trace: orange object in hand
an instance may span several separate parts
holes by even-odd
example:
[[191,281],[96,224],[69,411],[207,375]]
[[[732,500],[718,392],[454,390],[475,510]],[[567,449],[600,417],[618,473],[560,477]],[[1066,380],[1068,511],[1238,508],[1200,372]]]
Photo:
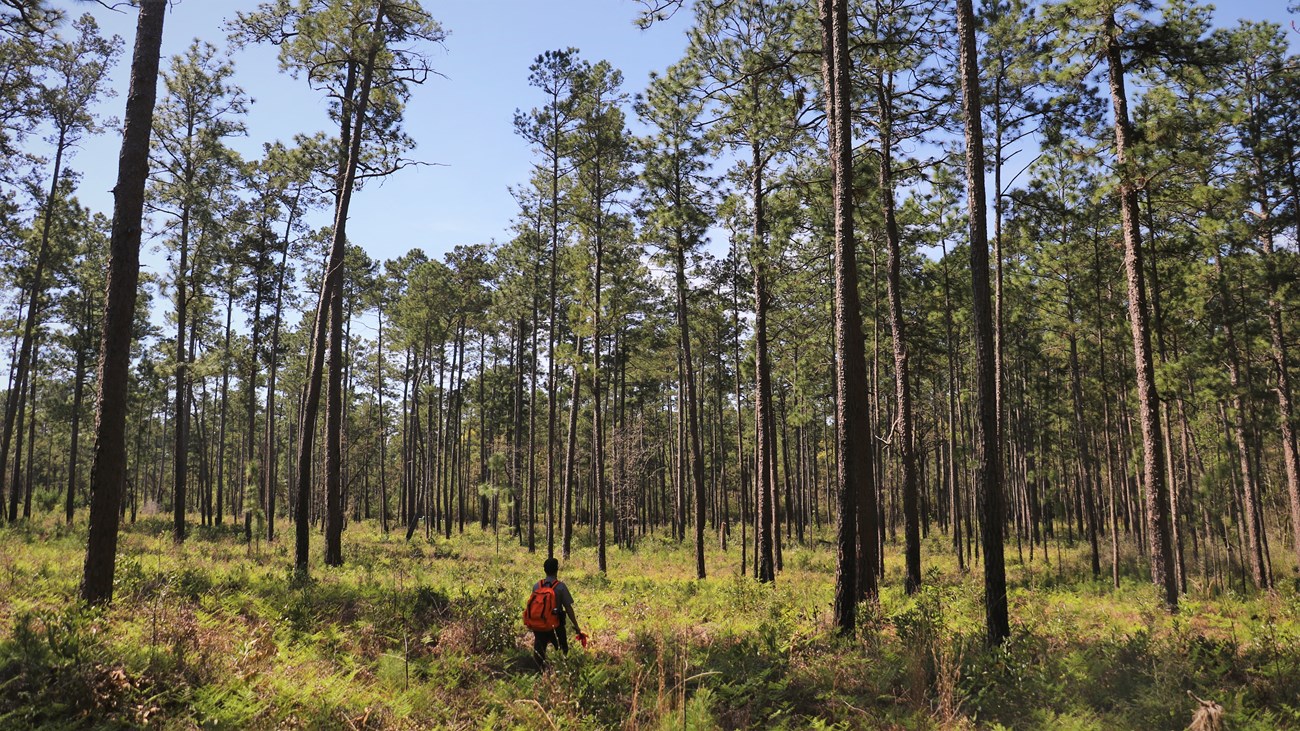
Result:
[[587,643],[588,637],[583,633],[580,632],[576,634],[576,637],[581,644],[585,648],[587,647]]

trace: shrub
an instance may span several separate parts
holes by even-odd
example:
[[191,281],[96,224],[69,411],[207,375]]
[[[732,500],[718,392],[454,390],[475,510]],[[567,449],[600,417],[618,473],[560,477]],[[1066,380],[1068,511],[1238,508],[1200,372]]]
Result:
[[411,617],[419,626],[426,625],[437,619],[445,620],[449,618],[451,614],[452,602],[448,595],[441,590],[426,586],[418,586],[411,592],[410,601],[410,607]]
[[464,619],[469,626],[472,649],[482,652],[494,654],[502,653],[514,647],[521,631],[522,606],[518,606],[504,586],[498,585],[475,595],[470,593],[468,589],[462,588],[461,604]]
[[186,566],[173,574],[169,582],[175,594],[194,600],[201,598],[212,589],[213,582],[207,571],[197,566]]
[[0,727],[8,728],[73,726],[86,717],[96,718],[96,728],[118,728],[133,724],[131,709],[134,685],[122,669],[105,665],[99,611],[76,604],[57,610],[24,611],[15,617],[12,637],[0,642],[0,717]]

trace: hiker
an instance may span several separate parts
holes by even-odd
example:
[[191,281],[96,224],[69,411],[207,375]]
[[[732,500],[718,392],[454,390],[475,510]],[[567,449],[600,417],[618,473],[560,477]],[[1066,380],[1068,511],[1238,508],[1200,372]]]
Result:
[[567,586],[557,578],[559,564],[557,559],[550,557],[543,564],[545,578],[535,584],[524,613],[524,624],[534,632],[534,658],[539,670],[544,668],[547,645],[556,645],[564,654],[568,652],[567,634],[565,621],[566,617],[572,621],[577,638],[585,645],[585,636],[580,630],[573,604],[573,598]]

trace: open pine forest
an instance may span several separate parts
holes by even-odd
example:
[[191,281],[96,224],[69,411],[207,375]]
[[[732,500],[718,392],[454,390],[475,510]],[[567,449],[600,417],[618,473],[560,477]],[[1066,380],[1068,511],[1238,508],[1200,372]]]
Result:
[[[7,366],[0,431],[0,728],[677,729],[1300,729],[1300,471],[1293,400],[1300,304],[1300,6],[1098,0],[603,0],[563,23],[595,22],[597,4],[657,51],[643,76],[537,30],[509,83],[473,92],[511,95],[510,141],[426,136],[416,104],[457,83],[439,64],[461,53],[497,58],[510,50],[440,17],[472,12],[413,0],[283,0],[222,3],[220,24],[201,1],[0,0],[0,361]],[[503,174],[489,163],[470,171],[431,164],[463,145],[525,151],[483,238],[461,239],[398,216],[357,215],[360,205],[427,189],[419,214],[434,220],[456,213],[455,181]],[[556,557],[589,640],[537,668],[522,611],[547,557]],[[255,113],[275,81],[311,95],[315,109],[279,115],[275,132]]]

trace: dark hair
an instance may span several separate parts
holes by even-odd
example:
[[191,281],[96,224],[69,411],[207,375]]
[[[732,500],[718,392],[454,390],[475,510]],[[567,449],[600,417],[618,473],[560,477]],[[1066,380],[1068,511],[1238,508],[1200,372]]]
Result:
[[554,575],[558,573],[559,563],[557,559],[553,557],[545,559],[543,566],[544,572],[548,575]]

